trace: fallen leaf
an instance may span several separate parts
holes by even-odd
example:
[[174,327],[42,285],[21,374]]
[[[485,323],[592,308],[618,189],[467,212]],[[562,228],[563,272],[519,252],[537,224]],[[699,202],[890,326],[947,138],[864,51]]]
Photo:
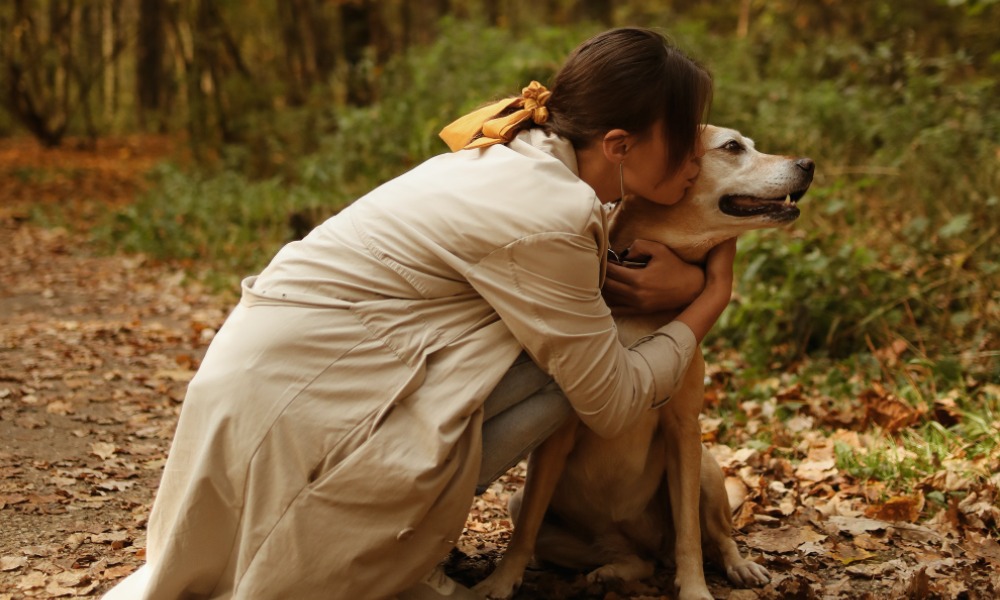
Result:
[[804,555],[809,555],[824,556],[829,553],[823,544],[818,542],[807,542],[798,547],[798,552]]
[[49,557],[58,550],[58,547],[52,546],[29,546],[21,548],[21,552],[26,556],[40,558]]
[[47,575],[39,571],[33,571],[20,579],[17,586],[20,589],[26,591],[44,587],[46,585]]
[[51,414],[65,416],[72,414],[75,412],[73,405],[69,402],[61,400],[57,400],[50,403],[46,407],[46,413]]
[[870,507],[866,514],[870,517],[885,521],[894,522],[903,522],[912,523],[917,521],[924,506],[924,498],[922,494],[914,496],[895,496],[887,500],[883,503]]
[[43,419],[34,415],[29,415],[18,418],[14,421],[17,426],[29,430],[44,428],[48,423]]
[[96,442],[91,445],[91,454],[93,454],[104,460],[111,458],[117,451],[117,447],[113,443],[103,442]]
[[127,576],[135,571],[136,567],[129,565],[122,565],[106,568],[102,576],[106,579],[115,579]]
[[866,405],[865,425],[873,423],[881,427],[889,434],[893,434],[915,423],[925,414],[926,410],[915,408],[892,394],[879,389],[870,389],[862,394],[860,399]]
[[832,552],[831,555],[843,564],[847,565],[877,556],[875,554],[863,549],[848,545],[841,545],[836,552]]
[[28,497],[21,494],[7,494],[3,495],[0,495],[0,508],[3,508],[7,506],[12,506],[24,503],[28,501]]
[[27,558],[22,556],[4,556],[0,558],[0,571],[13,571],[22,568],[27,565]]
[[188,383],[193,377],[196,371],[188,370],[179,370],[176,369],[172,370],[163,370],[157,371],[152,378],[177,382]]
[[846,568],[846,572],[852,575],[871,579],[887,577],[894,573],[908,571],[904,561],[900,559],[895,559],[887,562],[862,565],[853,565]]
[[858,535],[866,532],[884,530],[890,527],[889,523],[869,518],[841,516],[831,516],[827,521],[841,531],[846,532],[852,535]]
[[1000,544],[997,540],[977,534],[971,531],[968,540],[963,546],[967,551],[976,556],[991,562],[996,566],[1000,566]]
[[896,598],[930,598],[930,580],[925,567],[920,567],[911,571],[902,574],[897,580],[891,591],[891,597]]
[[824,540],[827,536],[816,532],[808,527],[785,526],[780,528],[754,532],[747,536],[746,541],[749,546],[765,552],[782,553],[794,552],[798,547],[808,542],[818,542]]
[[107,491],[123,491],[128,489],[135,485],[135,481],[104,480],[98,483],[96,487],[99,489]]
[[54,581],[50,581],[45,587],[45,591],[49,598],[54,598],[72,596],[76,596],[77,590],[70,587],[64,586]]
[[97,544],[113,544],[117,542],[127,542],[132,541],[127,530],[120,530],[114,532],[91,535],[91,542]]
[[745,501],[749,494],[749,489],[742,480],[736,477],[726,477],[724,483],[729,505],[731,511],[736,511]]
[[91,579],[90,574],[85,571],[79,570],[72,570],[68,571],[64,571],[53,576],[53,581],[61,585],[69,587],[76,587],[90,583]]
[[881,540],[866,533],[865,533],[854,536],[853,543],[857,548],[873,551],[883,551],[887,549],[887,544]]
[[837,475],[836,462],[833,458],[815,461],[804,461],[798,465],[795,471],[796,477],[801,480],[817,483]]

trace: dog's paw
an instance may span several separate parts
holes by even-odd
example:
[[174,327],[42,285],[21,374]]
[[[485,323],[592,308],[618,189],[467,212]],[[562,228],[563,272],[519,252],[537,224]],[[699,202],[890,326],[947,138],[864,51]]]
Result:
[[505,577],[502,573],[495,572],[484,580],[473,587],[473,591],[482,597],[492,600],[506,600],[511,598],[521,583],[521,578],[515,578]]
[[656,567],[652,562],[633,556],[620,561],[607,564],[588,573],[586,577],[588,583],[594,583],[614,581],[633,581],[643,579],[652,576]]
[[770,580],[770,573],[765,567],[755,562],[744,559],[726,567],[727,576],[731,583],[744,587],[758,587],[766,585]]

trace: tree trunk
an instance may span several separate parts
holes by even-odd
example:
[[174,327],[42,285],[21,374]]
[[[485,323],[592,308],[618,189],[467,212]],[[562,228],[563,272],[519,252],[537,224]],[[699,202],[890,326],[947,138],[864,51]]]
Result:
[[385,48],[387,42],[378,3],[371,0],[358,0],[351,2],[345,2],[341,7],[341,24],[343,35],[343,49],[348,71],[347,100],[352,105],[369,105],[377,99],[377,91],[375,84],[376,70],[386,58],[388,53]]
[[117,90],[116,65],[113,59],[117,29],[116,0],[109,0],[100,7],[101,33],[101,54],[104,67],[102,76],[103,80],[102,95],[103,119],[105,123],[111,123],[115,116],[115,110],[117,103]]
[[68,70],[65,62],[71,57],[69,31],[71,27],[72,4],[54,1],[49,5],[47,16],[35,11],[32,5],[24,0],[14,0],[14,28],[16,32],[6,53],[6,67],[9,88],[7,101],[10,112],[45,146],[54,147],[60,143],[68,123]]
[[613,8],[611,0],[578,0],[575,11],[577,19],[596,22],[600,23],[606,26],[610,26],[613,21]]
[[141,128],[147,128],[152,120],[157,120],[164,107],[163,83],[165,78],[163,63],[166,47],[166,31],[164,25],[167,21],[166,0],[140,0],[139,19],[136,53],[137,116]]

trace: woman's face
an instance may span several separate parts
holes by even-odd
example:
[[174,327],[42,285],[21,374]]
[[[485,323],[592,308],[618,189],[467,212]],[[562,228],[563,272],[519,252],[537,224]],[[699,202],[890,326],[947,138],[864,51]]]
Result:
[[704,149],[699,140],[693,154],[686,159],[678,170],[671,174],[667,172],[668,151],[662,126],[656,123],[648,134],[639,138],[629,146],[622,168],[622,177],[626,194],[636,194],[661,205],[671,205],[683,198],[687,190],[693,183],[700,171],[700,159],[704,154]]

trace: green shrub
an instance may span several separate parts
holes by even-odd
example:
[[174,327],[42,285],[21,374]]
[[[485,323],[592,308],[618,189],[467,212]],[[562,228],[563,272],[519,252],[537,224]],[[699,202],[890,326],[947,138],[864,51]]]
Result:
[[[891,39],[846,38],[825,34],[806,37],[776,16],[768,29],[741,41],[695,21],[678,18],[663,29],[713,70],[717,87],[711,122],[741,129],[765,152],[811,156],[818,164],[814,186],[800,205],[804,216],[788,231],[747,234],[740,243],[738,297],[713,332],[712,343],[740,348],[755,366],[787,365],[804,357],[843,359],[903,339],[916,359],[952,364],[960,371],[1000,378],[1000,245],[990,242],[1000,231],[1000,159],[1000,112],[994,106],[1000,87],[995,79],[980,74],[984,59],[954,49],[933,54],[912,43]],[[547,81],[569,49],[592,32],[593,27],[544,28],[518,33],[452,20],[435,43],[395,58],[379,76],[376,103],[366,107],[337,106],[320,87],[300,107],[251,111],[240,119],[243,142],[226,148],[219,166],[192,173],[168,166],[158,171],[154,189],[109,221],[102,233],[113,246],[164,258],[180,258],[237,278],[260,269],[289,236],[288,216],[303,209],[326,215],[445,148],[435,134],[444,124],[486,100],[517,93],[531,79]]]

